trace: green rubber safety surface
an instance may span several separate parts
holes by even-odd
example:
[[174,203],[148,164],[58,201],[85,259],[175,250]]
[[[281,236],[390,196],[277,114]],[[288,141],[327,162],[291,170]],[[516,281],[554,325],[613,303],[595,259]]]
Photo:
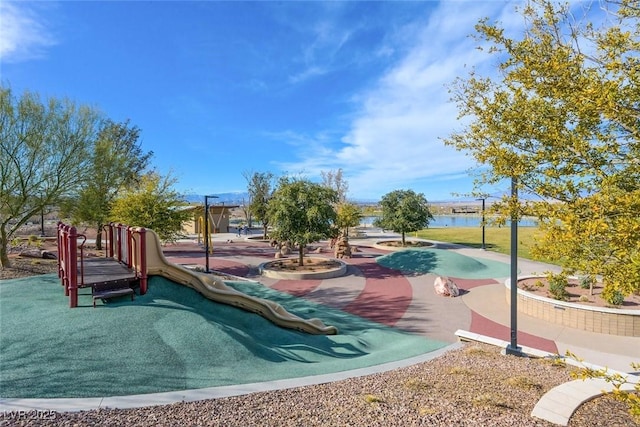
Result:
[[148,393],[250,383],[330,373],[372,366],[431,352],[448,344],[404,332],[334,309],[281,293],[252,282],[236,282],[228,284],[248,294],[276,301],[292,313],[304,318],[318,317],[326,324],[338,327],[340,334],[333,336],[311,335],[278,327],[262,317],[231,306],[212,302],[193,290],[159,277],[151,277],[147,294],[135,297],[135,302],[125,297],[101,303],[94,310],[89,290],[81,290],[78,308],[70,309],[59,280],[55,275],[0,281],[0,398],[101,397]]
[[409,249],[390,253],[377,258],[379,264],[388,268],[408,273],[424,274],[430,273],[442,276],[450,276],[465,279],[485,279],[501,277],[508,277],[510,273],[510,265],[502,262],[466,256],[449,250],[426,248],[422,249]]

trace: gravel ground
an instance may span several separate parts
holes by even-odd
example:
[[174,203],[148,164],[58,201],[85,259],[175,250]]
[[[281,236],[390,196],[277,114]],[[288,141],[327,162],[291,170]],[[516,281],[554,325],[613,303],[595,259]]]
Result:
[[[544,393],[553,387],[570,380],[570,368],[539,359],[528,359],[500,355],[500,349],[482,344],[471,343],[429,362],[389,372],[326,384],[203,401],[133,409],[107,409],[69,413],[27,413],[19,420],[16,414],[0,412],[0,426],[253,426],[522,426],[549,426],[553,424],[529,416],[533,407]],[[606,396],[581,405],[571,418],[569,426],[578,427],[605,426],[639,426],[628,413],[626,405]],[[56,262],[15,258],[14,268],[1,271],[1,279],[56,272]]]
[[11,261],[12,267],[7,269],[0,269],[0,280],[4,280],[24,277],[42,274],[57,273],[57,260],[16,257],[11,257]]

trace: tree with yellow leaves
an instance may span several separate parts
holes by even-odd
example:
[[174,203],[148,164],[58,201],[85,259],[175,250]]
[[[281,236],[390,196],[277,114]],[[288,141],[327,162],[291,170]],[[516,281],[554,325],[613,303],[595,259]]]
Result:
[[[476,27],[480,47],[499,61],[496,76],[480,76],[474,70],[467,78],[455,80],[451,91],[462,118],[470,120],[462,131],[453,134],[444,141],[460,150],[466,150],[481,164],[486,166],[477,182],[479,186],[514,178],[520,192],[538,196],[536,203],[519,201],[516,209],[532,211],[538,218],[545,235],[535,247],[536,254],[560,261],[568,272],[601,277],[605,285],[605,296],[614,297],[640,291],[640,95],[640,2],[636,0],[593,2],[588,10],[585,3],[561,4],[547,0],[531,0],[520,7],[525,29],[517,39],[508,36],[500,24],[482,20]],[[503,207],[506,215],[514,214],[514,203],[505,199],[497,208]]]
[[184,224],[188,221],[193,219],[193,212],[188,209],[189,205],[184,199],[184,195],[176,191],[174,187],[178,180],[170,174],[163,175],[154,170],[141,176],[139,186],[127,188],[120,192],[113,202],[110,212],[109,220],[133,226],[143,227],[154,230],[163,242],[173,242],[184,235]]

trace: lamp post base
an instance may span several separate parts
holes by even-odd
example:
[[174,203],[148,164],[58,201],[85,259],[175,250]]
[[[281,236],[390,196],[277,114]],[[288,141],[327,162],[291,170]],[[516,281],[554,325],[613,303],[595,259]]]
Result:
[[500,353],[503,355],[511,355],[521,357],[528,357],[527,353],[522,352],[522,347],[518,346],[514,347],[510,344]]

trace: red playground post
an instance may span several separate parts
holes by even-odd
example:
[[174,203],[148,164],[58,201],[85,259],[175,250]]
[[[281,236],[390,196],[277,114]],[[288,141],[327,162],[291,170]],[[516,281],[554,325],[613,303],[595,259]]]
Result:
[[76,228],[60,223],[58,225],[58,264],[59,270],[58,274],[61,279],[65,292],[65,296],[69,296],[70,309],[77,307],[78,301],[78,246],[77,241],[78,237],[84,237],[84,235],[78,235]]

